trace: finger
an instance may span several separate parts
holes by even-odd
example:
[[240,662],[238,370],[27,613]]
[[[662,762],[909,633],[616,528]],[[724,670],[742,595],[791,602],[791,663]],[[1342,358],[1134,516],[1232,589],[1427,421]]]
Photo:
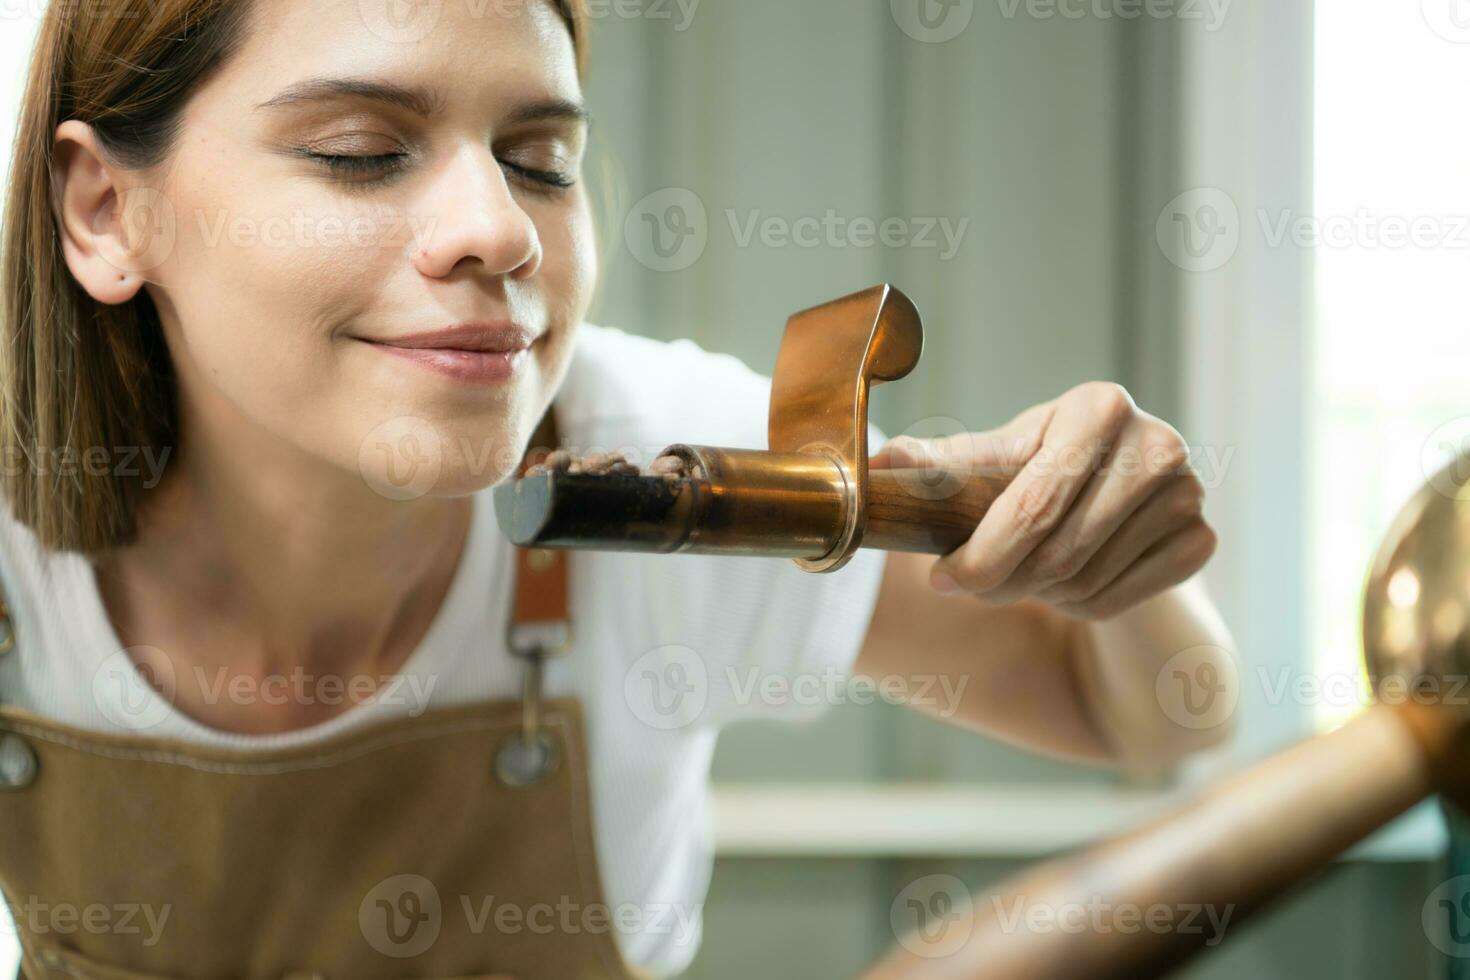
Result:
[[1029,409],[999,428],[981,432],[968,432],[922,439],[905,435],[892,438],[869,460],[869,469],[908,468],[942,466],[951,469],[961,466],[986,467],[1006,466],[1017,469],[1034,454],[1039,443],[1039,434],[1051,405],[1042,405]]
[[888,440],[879,451],[869,459],[869,469],[894,469],[917,468],[932,466],[936,461],[936,453],[933,447],[934,440],[922,439],[905,435],[901,435]]
[[[1106,478],[1101,473],[1091,477],[1078,494],[1061,523],[1054,531],[1032,549],[1000,584],[977,593],[980,598],[993,603],[1008,604],[1035,594],[1053,583],[1054,579],[1042,579],[1036,573],[1037,564],[1043,562],[1065,566],[1071,559],[1058,536],[1063,534],[1076,535],[1084,524],[1091,525],[1101,519],[1096,512]],[[1055,574],[1061,575],[1066,568],[1059,568]]]
[[1126,426],[1119,450],[1109,453],[1102,469],[1084,488],[1060,525],[1022,561],[1003,588],[1019,590],[1026,595],[1076,577],[1130,517],[1140,509],[1169,478],[1187,464],[1188,456],[1184,441],[1170,428],[1139,421]]
[[1112,443],[1132,415],[1134,403],[1124,390],[1116,385],[1102,385],[1084,395],[1060,399],[1043,435],[1040,448],[985,514],[974,534],[960,549],[937,562],[935,572],[949,575],[968,591],[984,593],[1003,584],[1024,558],[1059,525],[1079,493],[1091,478],[1107,445]]
[[1093,597],[1114,581],[1154,545],[1202,516],[1204,491],[1201,483],[1191,471],[1171,476],[1138,508],[1132,513],[1081,570],[1065,581],[1048,586],[1037,593],[1038,598],[1053,604],[1075,604]]
[[1203,568],[1213,554],[1218,542],[1215,532],[1202,519],[1193,522],[1157,544],[1136,563],[1095,596],[1081,603],[1058,605],[1058,610],[1075,617],[1096,620],[1110,619],[1151,597],[1188,579]]

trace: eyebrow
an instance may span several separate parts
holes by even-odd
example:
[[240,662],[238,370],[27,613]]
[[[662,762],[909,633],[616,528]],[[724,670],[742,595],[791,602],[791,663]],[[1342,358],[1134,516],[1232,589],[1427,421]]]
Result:
[[[364,99],[402,108],[426,118],[439,114],[447,106],[447,97],[443,91],[432,87],[405,86],[377,79],[341,77],[318,77],[295,83],[270,99],[255,106],[258,111],[318,102],[346,99]],[[590,124],[590,114],[584,105],[567,99],[551,98],[521,105],[511,114],[510,123],[565,120]]]

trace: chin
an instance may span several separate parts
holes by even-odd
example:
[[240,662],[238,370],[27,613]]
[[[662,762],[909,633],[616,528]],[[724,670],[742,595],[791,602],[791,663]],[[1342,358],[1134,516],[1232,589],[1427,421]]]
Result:
[[536,424],[529,410],[463,415],[438,416],[433,422],[429,413],[398,415],[377,423],[361,442],[357,456],[357,470],[370,488],[388,499],[409,500],[425,496],[452,497],[474,493],[512,478]]

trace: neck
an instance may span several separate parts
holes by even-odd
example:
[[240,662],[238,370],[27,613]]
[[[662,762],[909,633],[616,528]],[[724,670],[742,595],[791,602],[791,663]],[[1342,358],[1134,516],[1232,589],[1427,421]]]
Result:
[[[142,506],[138,542],[99,561],[98,580],[125,643],[161,647],[175,666],[221,668],[260,676],[295,671],[341,676],[392,673],[417,646],[447,594],[467,535],[472,498],[392,501],[374,492],[362,478],[300,452],[273,435],[240,426],[226,440],[182,439],[174,464]],[[154,637],[172,638],[173,649]]]

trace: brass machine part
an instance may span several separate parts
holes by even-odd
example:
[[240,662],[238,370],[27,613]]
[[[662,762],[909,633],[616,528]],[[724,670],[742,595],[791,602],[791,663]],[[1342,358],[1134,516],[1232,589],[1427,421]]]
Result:
[[1470,804],[1470,710],[1462,689],[1470,664],[1470,455],[1463,454],[1433,477],[1403,509],[1382,541],[1369,573],[1363,599],[1363,649],[1378,702],[1333,732],[1308,739],[1229,777],[1129,832],[1032,867],[990,889],[944,927],[965,938],[939,958],[921,956],[900,945],[862,975],[861,980],[1138,980],[1168,976],[1212,940],[1210,929],[1016,930],[1003,911],[1024,906],[1054,911],[1073,907],[1203,909],[1231,912],[1230,929],[1326,869],[1337,856],[1435,792],[1463,809]]

